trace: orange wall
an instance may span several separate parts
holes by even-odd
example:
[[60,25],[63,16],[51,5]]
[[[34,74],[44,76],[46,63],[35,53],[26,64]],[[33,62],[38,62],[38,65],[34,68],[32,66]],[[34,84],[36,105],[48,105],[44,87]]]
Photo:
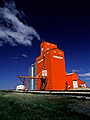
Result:
[[[43,63],[41,60],[43,60],[43,56],[42,55],[37,58],[36,59],[36,75],[37,75],[42,71]],[[40,88],[41,80],[39,79],[36,80],[37,90],[41,89]]]
[[[55,44],[50,43],[46,42],[42,42],[40,47],[41,55],[45,53],[46,51],[50,49],[57,48],[57,45]],[[43,50],[42,52],[42,48],[44,48]]]
[[45,54],[45,69],[47,69],[47,75],[48,83],[46,87],[46,90],[52,90],[52,76],[51,63],[51,59],[50,52],[49,52]]
[[66,80],[69,87],[70,85],[70,89],[73,88],[73,84],[72,75],[68,75],[70,76],[66,76]]
[[78,79],[78,86],[81,87],[81,84],[85,84],[85,82]]
[[75,73],[74,73],[70,75],[66,75],[66,80],[68,84],[68,87],[69,85],[71,90],[73,87],[73,80],[77,80],[78,82],[78,75]]
[[[43,42],[42,44],[41,42],[41,48],[44,47],[44,52],[40,51],[42,52],[41,56],[39,56],[36,60],[36,72],[37,74],[42,71],[43,61],[42,62],[38,62],[41,61],[43,59],[43,55],[45,55],[45,62],[44,60],[45,64],[45,69],[47,69],[48,80],[48,84],[47,85],[46,90],[59,90],[63,89],[61,90],[65,89],[65,74],[66,76],[65,71],[65,66],[64,53],[63,51],[58,49],[57,47],[58,46],[50,43],[47,44],[47,42]],[[37,80],[37,90],[41,89],[40,88],[40,84],[41,86],[40,80]],[[50,50],[47,52],[46,53],[47,49],[47,48],[49,49],[53,49],[51,50]],[[55,48],[55,49],[52,48],[56,47]],[[45,54],[43,53],[46,52]]]
[[[51,53],[51,62],[52,76],[52,84],[53,90],[61,90],[65,89],[65,65],[64,52],[58,49],[54,50],[52,50]],[[63,54],[59,54],[59,52],[61,53]],[[56,52],[57,53],[54,52],[55,50]],[[57,58],[55,57],[58,56]]]

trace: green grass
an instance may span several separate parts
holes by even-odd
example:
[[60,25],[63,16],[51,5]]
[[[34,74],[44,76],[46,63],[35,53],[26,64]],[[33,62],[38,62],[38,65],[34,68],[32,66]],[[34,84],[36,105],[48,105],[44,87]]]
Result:
[[[74,111],[74,109],[72,109],[68,106],[71,105],[78,104],[82,102],[82,104],[86,102],[85,101],[72,98],[64,96],[51,95],[33,94],[27,93],[23,93],[5,92],[0,92],[0,120],[88,120],[89,118],[89,116],[81,112],[82,113],[78,113],[78,111]],[[88,102],[89,104],[89,101]]]

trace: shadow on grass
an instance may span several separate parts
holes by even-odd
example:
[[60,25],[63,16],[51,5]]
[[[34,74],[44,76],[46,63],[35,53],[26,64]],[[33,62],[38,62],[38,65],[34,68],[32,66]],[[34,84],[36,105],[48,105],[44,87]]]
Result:
[[77,102],[77,100],[67,97],[60,96],[44,95],[37,95],[22,93],[2,92],[0,92],[0,120],[88,120],[89,118],[89,116],[76,112],[68,107],[68,106],[71,102],[73,104]]

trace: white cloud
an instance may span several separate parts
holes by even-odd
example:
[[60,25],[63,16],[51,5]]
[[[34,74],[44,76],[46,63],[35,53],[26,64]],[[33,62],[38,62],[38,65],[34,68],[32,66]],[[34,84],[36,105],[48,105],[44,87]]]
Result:
[[27,58],[27,55],[26,54],[22,54],[23,57]]
[[90,78],[85,78],[85,80],[90,80]]
[[[13,46],[17,46],[19,44],[25,45],[25,46],[29,45],[30,46],[33,39],[36,38],[39,40],[40,40],[40,37],[34,28],[25,24],[22,22],[23,20],[24,15],[23,12],[19,12],[16,8],[16,6],[14,2],[15,1],[10,0],[10,2],[5,2],[5,4],[4,8],[0,8],[0,46],[4,46],[2,45],[8,43]],[[22,21],[19,20],[22,19]],[[18,16],[20,17],[17,17]]]
[[81,71],[77,69],[73,69],[72,72],[76,72],[76,73]]
[[90,75],[90,71],[89,73],[79,74],[78,75],[82,77],[89,77]]

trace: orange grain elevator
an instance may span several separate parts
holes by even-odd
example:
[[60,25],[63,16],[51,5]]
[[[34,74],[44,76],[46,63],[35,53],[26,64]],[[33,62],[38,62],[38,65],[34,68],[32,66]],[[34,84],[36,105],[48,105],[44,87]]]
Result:
[[[36,75],[40,74],[40,72],[43,72],[41,71],[46,70],[47,78],[46,77],[47,81],[47,84],[45,86],[45,90],[65,90],[66,85],[65,84],[66,75],[65,64],[64,52],[62,50],[58,49],[56,44],[54,44],[46,42],[42,42],[40,47],[41,53],[41,55],[40,56],[36,58]],[[37,90],[40,90],[42,85],[41,80],[42,79],[37,79],[36,82],[37,86]]]

